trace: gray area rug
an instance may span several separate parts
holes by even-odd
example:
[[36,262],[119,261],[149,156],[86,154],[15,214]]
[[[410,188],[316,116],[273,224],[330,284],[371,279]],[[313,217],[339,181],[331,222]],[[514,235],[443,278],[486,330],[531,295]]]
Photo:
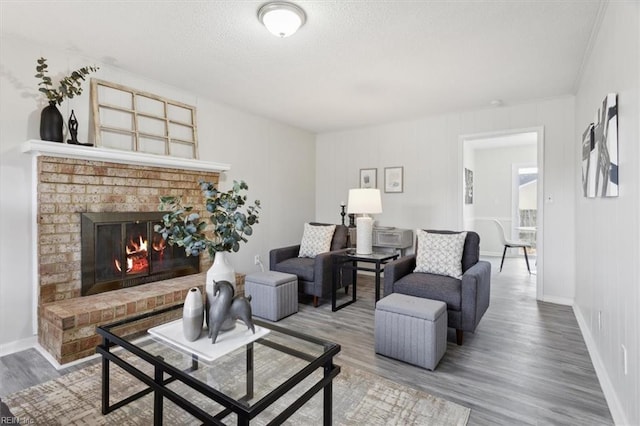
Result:
[[[333,424],[340,425],[467,425],[470,409],[348,366],[342,366],[342,370],[333,383]],[[97,364],[10,395],[2,400],[21,424],[54,425],[147,425],[153,424],[153,398],[152,393],[105,416],[100,412],[101,390],[101,365]],[[144,387],[140,382],[112,364],[111,371],[111,396],[113,403]],[[322,424],[322,392],[314,397],[285,423],[293,425],[309,425]],[[164,425],[181,425],[202,424],[199,421],[165,399]],[[174,383],[176,390],[212,413],[218,412],[221,407],[178,383]],[[278,412],[289,404],[285,396],[277,401],[272,412],[266,412],[257,417],[251,424],[266,424]],[[226,424],[236,424],[236,419],[233,414],[224,419]]]

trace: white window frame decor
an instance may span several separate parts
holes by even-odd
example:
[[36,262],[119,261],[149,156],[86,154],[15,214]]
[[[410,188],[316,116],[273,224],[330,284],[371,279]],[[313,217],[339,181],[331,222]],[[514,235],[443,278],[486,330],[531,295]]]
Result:
[[[194,159],[198,159],[196,108],[186,104],[117,84],[97,79],[91,79],[91,107],[94,141],[96,146],[162,155]],[[123,142],[117,145],[109,142],[113,137],[124,136],[124,141],[130,136],[130,143]],[[118,123],[108,122],[103,118],[109,114],[119,115]],[[157,110],[147,109],[142,105],[153,103]],[[105,94],[122,101],[111,102]],[[130,126],[123,125],[126,121]]]

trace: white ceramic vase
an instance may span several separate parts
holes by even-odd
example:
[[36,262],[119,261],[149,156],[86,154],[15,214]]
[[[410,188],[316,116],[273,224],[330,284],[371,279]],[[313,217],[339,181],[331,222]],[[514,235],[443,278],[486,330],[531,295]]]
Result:
[[232,266],[227,262],[227,252],[216,252],[213,263],[207,272],[206,277],[206,288],[207,296],[211,295],[213,298],[213,283],[219,281],[227,281],[231,283],[235,293],[236,287],[235,276],[235,272]]
[[[228,281],[233,286],[234,294],[236,290],[235,271],[227,259],[227,252],[222,251],[220,252],[216,252],[213,263],[207,272],[206,277],[206,286],[207,310],[209,306],[209,302],[214,300],[213,288],[214,282],[221,281]],[[223,323],[221,330],[226,331],[235,328],[235,321],[228,320]]]
[[204,310],[203,298],[199,288],[193,286],[188,292],[184,302],[182,323],[183,327],[183,332],[186,340],[191,342],[197,340],[200,336],[203,328]]

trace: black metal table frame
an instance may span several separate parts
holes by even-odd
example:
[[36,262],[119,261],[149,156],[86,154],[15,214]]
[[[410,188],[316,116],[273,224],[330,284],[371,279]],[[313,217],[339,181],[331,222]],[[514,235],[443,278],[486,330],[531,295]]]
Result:
[[[165,397],[207,425],[225,425],[221,420],[232,413],[237,414],[237,425],[249,425],[250,421],[319,368],[323,369],[323,377],[278,415],[269,423],[274,425],[282,423],[317,393],[324,388],[323,411],[323,425],[332,425],[332,380],[340,373],[340,366],[333,365],[333,357],[341,351],[340,345],[254,319],[254,324],[294,337],[325,346],[325,352],[317,358],[313,356],[283,345],[261,338],[254,341],[308,361],[308,365],[262,398],[250,406],[245,402],[253,397],[253,342],[246,345],[247,393],[242,399],[236,400],[190,376],[188,372],[198,369],[198,357],[192,354],[192,366],[184,371],[169,364],[161,357],[153,355],[132,343],[112,333],[112,328],[181,308],[182,304],[174,306],[110,324],[97,327],[96,332],[104,338],[102,344],[97,346],[96,350],[102,357],[102,414],[105,415],[126,405],[154,391],[154,425],[162,425],[163,409],[163,401]],[[113,404],[109,404],[109,371],[111,361],[148,386],[149,387]],[[225,407],[217,414],[211,415],[167,387],[168,384],[177,380]],[[154,366],[154,378],[149,376],[109,350],[116,345]],[[164,379],[166,373],[169,377]]]
[[[388,256],[384,256],[376,259],[355,253],[349,253],[344,253],[333,255],[332,303],[332,311],[335,312],[355,302],[357,298],[357,271],[366,271],[375,273],[375,304],[380,298],[380,277],[383,269],[383,265],[399,257],[399,253],[388,253]],[[336,305],[337,293],[337,284],[339,281],[341,271],[349,268],[352,272],[352,299],[338,306]],[[374,268],[370,268],[358,266],[358,262],[363,262],[376,264]]]

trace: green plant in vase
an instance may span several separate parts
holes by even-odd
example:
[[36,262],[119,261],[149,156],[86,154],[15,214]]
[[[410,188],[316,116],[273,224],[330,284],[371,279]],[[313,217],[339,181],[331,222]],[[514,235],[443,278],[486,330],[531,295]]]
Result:
[[40,80],[38,84],[38,91],[45,95],[50,104],[42,110],[40,128],[40,136],[42,140],[47,140],[57,142],[63,142],[63,118],[56,106],[61,104],[65,98],[73,98],[80,95],[83,90],[81,85],[87,75],[98,70],[100,67],[92,66],[83,67],[62,78],[55,88],[51,78],[48,74],[48,66],[46,58],[41,57],[37,61],[36,72],[35,77]]
[[252,204],[247,203],[247,195],[248,185],[243,181],[234,181],[232,189],[225,191],[220,191],[210,182],[200,181],[199,185],[204,197],[206,210],[210,214],[208,222],[201,217],[199,213],[193,211],[193,206],[186,206],[182,204],[180,197],[168,196],[160,197],[160,210],[166,211],[161,225],[157,225],[153,228],[170,244],[184,247],[187,256],[197,256],[203,252],[208,252],[214,263],[207,274],[207,286],[208,290],[214,281],[227,280],[235,286],[235,273],[226,258],[226,253],[239,251],[241,243],[246,243],[253,232],[253,226],[259,223],[259,211],[261,207],[259,199]]
[[243,181],[234,181],[233,187],[225,192],[219,190],[210,182],[200,181],[199,185],[205,199],[205,205],[207,212],[211,213],[209,221],[213,226],[210,238],[207,231],[208,223],[202,219],[199,213],[193,211],[193,206],[184,206],[180,197],[170,196],[161,196],[159,210],[168,212],[163,216],[163,224],[155,226],[155,231],[161,234],[169,244],[185,248],[187,256],[196,256],[206,250],[213,259],[218,252],[237,252],[240,248],[240,243],[246,243],[253,232],[253,226],[259,223],[260,200],[255,200],[253,205],[247,203],[247,195],[248,185]]
[[[163,215],[162,224],[155,225],[154,229],[171,245],[176,245],[184,248],[187,256],[197,256],[206,250],[214,262],[207,272],[205,285],[207,305],[214,299],[214,283],[220,281],[227,281],[232,285],[235,294],[235,271],[227,261],[226,253],[239,251],[241,243],[246,243],[253,232],[253,226],[259,223],[260,200],[255,200],[253,204],[248,204],[246,192],[249,186],[243,181],[234,181],[232,189],[220,192],[211,182],[200,181],[199,185],[204,197],[206,210],[210,214],[208,222],[201,217],[199,213],[193,211],[193,206],[184,206],[179,196],[161,196],[159,210],[168,212]],[[223,324],[221,330],[225,331],[235,327],[235,323],[230,317]]]

